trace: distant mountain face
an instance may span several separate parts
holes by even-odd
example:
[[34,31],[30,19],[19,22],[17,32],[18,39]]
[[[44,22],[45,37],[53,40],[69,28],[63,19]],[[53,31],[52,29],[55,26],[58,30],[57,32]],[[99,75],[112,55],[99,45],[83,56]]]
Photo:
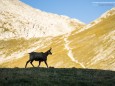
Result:
[[35,37],[37,37],[58,36],[63,34],[68,33],[72,31],[76,28],[78,28],[78,29],[86,25],[78,20],[69,18],[70,17],[55,14],[49,13],[44,12],[33,8],[23,3],[18,0],[1,0],[0,3],[0,39],[7,39],[16,38],[20,38],[22,37],[27,39]]
[[[0,46],[0,61],[2,64],[1,63],[0,67],[24,67],[25,63],[28,59],[28,57],[29,57],[27,53],[32,52],[30,51],[44,52],[50,48],[51,46],[53,55],[48,57],[48,62],[49,66],[68,68],[72,67],[83,68],[93,68],[100,69],[115,70],[115,18],[115,8],[113,8],[105,13],[100,17],[94,21],[87,25],[77,20],[68,18],[68,17],[56,15],[57,14],[46,13],[39,10],[37,10],[28,6],[17,0],[3,0],[0,6],[3,6],[4,9],[9,7],[8,6],[12,7],[11,11],[7,9],[7,10],[4,14],[4,12],[2,8],[0,8],[1,14],[0,18],[2,18],[2,21],[0,21],[2,26],[0,39],[1,37]],[[5,25],[9,25],[10,21],[12,28],[6,28]],[[34,62],[33,64],[38,65],[38,62]],[[4,21],[8,22],[8,23],[4,24]],[[19,57],[23,57],[19,59],[17,59]],[[9,61],[4,63],[3,63],[4,61]],[[12,60],[10,59],[15,59],[16,58],[16,60]],[[11,16],[15,16],[15,18],[13,17]],[[16,28],[14,27],[16,24]],[[19,9],[19,11],[16,10]],[[9,5],[4,5],[7,4]],[[32,65],[27,65],[30,66]]]

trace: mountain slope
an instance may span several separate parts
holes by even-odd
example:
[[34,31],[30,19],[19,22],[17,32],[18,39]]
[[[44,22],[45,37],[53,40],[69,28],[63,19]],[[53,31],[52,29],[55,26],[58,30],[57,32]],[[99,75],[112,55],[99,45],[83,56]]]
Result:
[[[23,68],[24,67],[26,62],[29,58],[28,54],[26,53],[33,51],[41,52],[45,52],[47,50],[51,47],[52,47],[52,51],[53,55],[48,57],[48,62],[49,66],[52,66],[58,68],[68,68],[72,67],[83,68],[92,68],[110,70],[115,70],[115,22],[115,8],[112,8],[112,9],[103,14],[103,15],[96,20],[85,26],[82,23],[79,27],[79,24],[74,22],[72,25],[75,29],[71,32],[64,32],[63,34],[55,36],[54,35],[50,35],[46,37],[46,35],[42,36],[44,37],[39,37],[35,38],[32,36],[33,38],[29,39],[27,36],[28,39],[24,39],[21,46],[16,41],[15,44],[18,47],[14,48],[14,45],[10,43],[9,45],[7,44],[8,40],[6,40],[6,43],[1,41],[2,45],[1,46],[2,51],[6,51],[5,52],[1,52],[1,55],[5,55],[7,54],[6,49],[7,51],[7,48],[3,48],[3,46],[13,46],[13,48],[10,47],[8,52],[10,53],[10,55],[8,54],[8,55],[15,58],[20,57],[22,57],[22,58],[14,60],[11,60],[8,62],[1,64],[0,67],[19,67]],[[17,54],[16,53],[17,57],[15,57],[15,55],[12,56],[11,51],[17,49],[18,53],[24,53],[22,54],[26,56],[21,56]],[[32,63],[36,66],[38,65],[38,62],[36,62]],[[65,27],[66,25],[64,24],[64,30],[68,29]],[[25,49],[26,42],[30,42],[27,45]],[[19,41],[19,38],[16,38],[15,40]],[[29,63],[28,67],[32,66]],[[43,63],[41,66],[45,66]],[[70,23],[67,23],[67,25],[69,24],[70,26]],[[62,27],[62,25],[60,25],[58,26]],[[24,50],[23,48],[24,46]]]
[[[49,66],[60,67],[72,67],[89,68],[104,69],[115,70],[114,67],[115,69],[115,44],[115,26],[114,22],[115,20],[115,16],[114,14],[105,18],[99,22],[92,26],[88,28],[87,28],[88,26],[85,27],[84,31],[79,31],[75,30],[71,33],[64,35],[55,37],[50,40],[50,44],[44,48],[40,48],[37,50],[35,51],[46,51],[49,47],[50,45],[53,49],[52,50],[53,55],[48,57],[48,62]],[[3,64],[2,67],[17,67],[18,64],[18,67],[24,67],[25,65],[25,63],[28,59],[28,55],[25,56],[25,57],[15,61],[13,61],[6,63]],[[34,65],[38,66],[38,62],[34,62]],[[112,11],[114,12],[114,10],[109,10]],[[44,64],[41,66],[45,66]],[[108,14],[109,13],[105,14],[108,15]],[[94,20],[97,21],[99,20]],[[32,65],[27,65],[30,66]]]
[[[115,70],[114,67],[115,69],[115,22],[114,24],[115,20],[115,8],[112,9],[104,14],[104,17],[99,17],[101,18],[94,21],[95,22],[99,22],[95,24],[89,28],[84,31],[81,32],[77,34],[75,34],[75,32],[69,36],[68,40],[71,41],[70,45],[69,45],[71,48],[73,52],[73,56],[81,62],[88,68],[94,68],[111,69]],[[111,13],[110,15],[108,14]],[[108,15],[110,16],[107,16]]]
[[18,0],[1,0],[0,3],[0,35],[0,39],[5,39],[20,38],[22,37],[27,39],[35,37],[39,37],[56,36],[61,35],[72,31],[76,28],[80,29],[79,28],[84,26],[85,24],[79,21],[79,20],[68,18],[70,17],[55,14],[49,13],[44,12],[37,9],[35,9],[23,3]]
[[[41,47],[45,47],[49,45],[51,43],[49,42],[53,37],[65,34],[70,32],[74,30],[75,29],[80,30],[80,28],[86,25],[78,20],[69,18],[70,17],[55,14],[49,13],[44,12],[33,8],[23,3],[18,0],[1,0],[0,3],[0,63],[16,58],[22,57],[25,53],[28,53],[37,49]],[[48,41],[49,43],[47,43]]]

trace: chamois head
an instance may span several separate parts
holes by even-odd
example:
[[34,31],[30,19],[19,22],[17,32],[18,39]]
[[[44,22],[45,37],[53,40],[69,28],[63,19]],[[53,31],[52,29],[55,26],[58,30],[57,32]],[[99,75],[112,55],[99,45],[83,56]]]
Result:
[[52,55],[52,51],[51,53],[52,48],[51,48],[46,52],[51,55]]

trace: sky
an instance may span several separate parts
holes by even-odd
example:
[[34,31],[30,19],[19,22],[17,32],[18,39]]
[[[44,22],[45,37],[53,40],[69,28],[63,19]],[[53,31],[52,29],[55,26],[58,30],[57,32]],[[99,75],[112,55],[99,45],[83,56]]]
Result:
[[33,7],[41,10],[47,12],[54,13],[56,14],[69,16],[69,17],[77,19],[87,24],[91,22],[99,17],[105,12],[108,10],[109,10],[114,7],[115,7],[115,0],[19,0]]

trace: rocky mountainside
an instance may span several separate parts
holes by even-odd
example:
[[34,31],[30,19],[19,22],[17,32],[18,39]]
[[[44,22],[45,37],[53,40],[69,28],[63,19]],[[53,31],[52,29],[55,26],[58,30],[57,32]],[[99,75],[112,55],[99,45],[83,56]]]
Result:
[[[16,17],[14,18],[15,22],[14,21],[13,23],[11,18],[10,21],[8,15],[4,17],[3,16],[5,15],[0,14],[2,20],[0,24],[2,25],[1,29],[0,54],[0,61],[2,64],[1,63],[0,67],[24,67],[26,62],[28,58],[29,57],[27,53],[34,51],[41,52],[41,51],[45,52],[47,50],[51,47],[52,47],[52,51],[53,55],[48,57],[48,62],[49,66],[53,66],[57,68],[71,68],[69,67],[86,68],[100,69],[111,70],[115,70],[115,18],[115,8],[113,8],[105,13],[97,19],[89,24],[87,25],[75,19],[73,19],[63,16],[61,16],[54,14],[43,12],[30,7],[17,0],[11,0],[13,1],[7,0],[3,0],[0,6],[3,6],[4,9],[10,5],[11,4],[8,3],[12,3],[11,6],[13,7],[11,12],[10,10],[7,12],[11,13],[19,15],[19,18]],[[5,32],[6,27],[4,27],[4,21],[8,21],[12,25],[17,25],[17,29],[13,26],[7,30]],[[36,66],[38,65],[38,62],[36,62],[32,63]],[[17,13],[16,9],[20,9]],[[8,6],[3,4],[6,4],[7,1],[8,5]],[[3,13],[5,11],[1,10],[2,14]],[[27,23],[24,23],[26,19]],[[44,64],[40,66],[45,66]],[[36,15],[38,16],[33,16]],[[27,65],[30,66],[32,65]]]
[[49,13],[44,12],[37,9],[35,9],[25,4],[18,0],[1,0],[0,3],[0,39],[5,39],[20,38],[22,37],[28,39],[28,38],[39,37],[56,36],[64,34],[72,31],[76,28],[79,28],[85,25],[85,24],[76,19],[72,19],[66,16],[60,15]]
[[76,19],[72,19],[66,16],[49,13],[44,12],[37,9],[35,9],[25,4],[18,0],[1,0],[0,3],[0,50],[1,48],[0,55],[0,62],[3,62],[9,59],[14,58],[22,57],[24,54],[32,51],[35,50],[42,45],[44,46],[44,43],[48,40],[52,39],[53,37],[69,33],[75,29],[80,30],[80,28],[84,26],[85,24]]

